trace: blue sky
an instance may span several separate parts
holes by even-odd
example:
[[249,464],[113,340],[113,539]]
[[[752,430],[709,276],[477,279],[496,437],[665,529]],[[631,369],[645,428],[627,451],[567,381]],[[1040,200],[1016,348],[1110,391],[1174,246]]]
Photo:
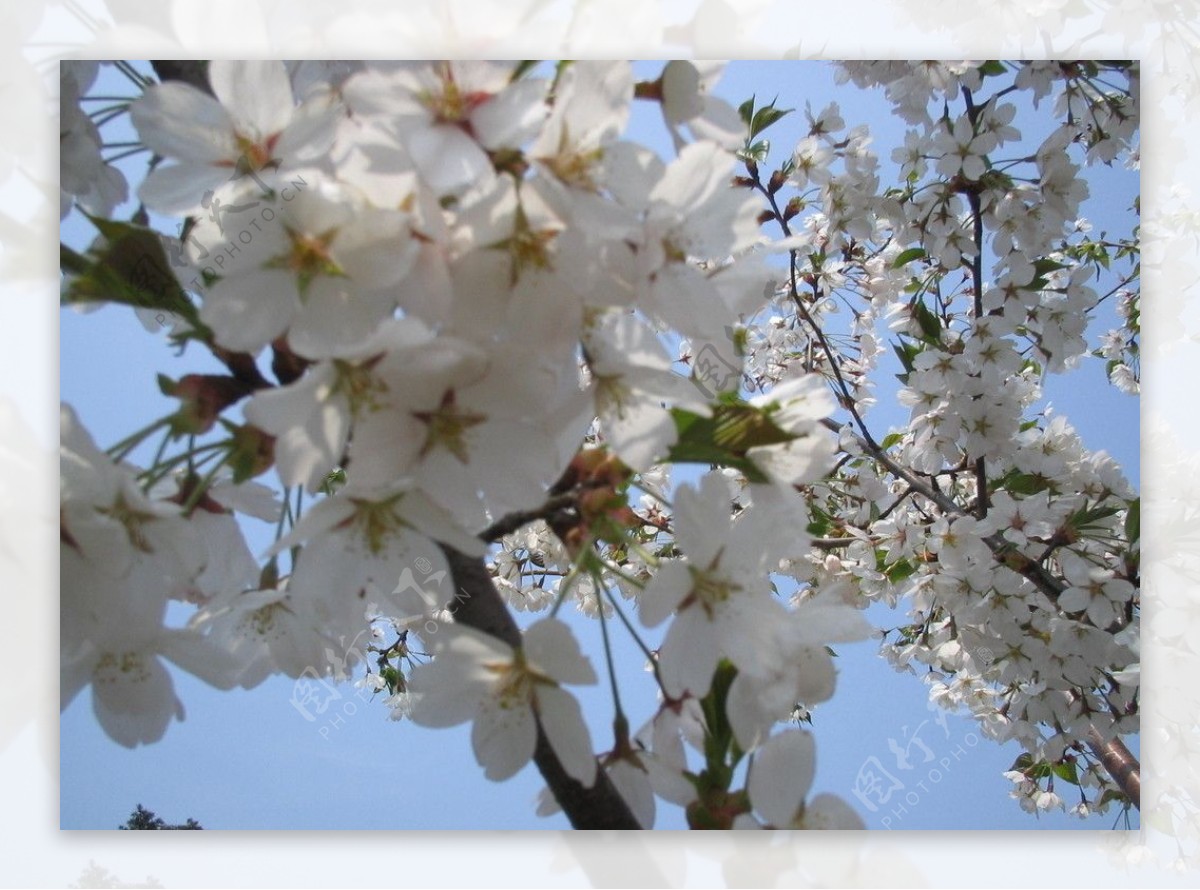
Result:
[[[219,693],[178,670],[172,675],[188,712],[186,722],[172,724],[161,743],[129,751],[110,741],[95,723],[87,690],[63,713],[61,725],[61,823],[63,828],[110,828],[120,824],[139,801],[172,822],[192,816],[209,828],[435,829],[566,828],[564,818],[534,816],[534,799],[543,784],[532,766],[507,783],[488,783],[471,754],[468,727],[434,731],[388,721],[386,709],[348,684],[323,718],[308,722],[291,704],[293,680],[278,677],[249,692]],[[838,693],[814,713],[818,771],[813,790],[836,792],[856,806],[869,828],[1108,828],[1113,817],[1081,821],[1054,814],[1034,820],[1006,796],[1010,785],[1000,774],[1020,751],[982,740],[973,722],[950,716],[943,727],[926,707],[925,686],[915,677],[898,674],[874,654],[874,642],[840,647]],[[113,306],[85,315],[64,309],[61,321],[61,391],[104,447],[171,409],[174,403],[158,393],[154,373],[180,374],[219,368],[196,349],[177,359],[162,338],[147,335],[128,309]],[[770,131],[778,161],[803,132],[805,100],[817,110],[836,99],[848,125],[870,124],[887,179],[890,149],[903,141],[904,123],[892,117],[882,93],[835,86],[832,67],[824,63],[732,63],[718,92],[736,105],[752,94],[799,110]],[[1101,361],[1088,358],[1076,372],[1048,381],[1047,398],[1074,423],[1088,446],[1108,450],[1138,484],[1138,402],[1106,385]],[[1103,169],[1085,213],[1099,227],[1117,231],[1138,185],[1136,172]],[[851,793],[857,772],[872,756],[906,785],[887,812],[869,812]],[[624,642],[617,647],[625,705],[635,725],[651,713],[653,696],[642,672],[642,655]],[[608,745],[610,708],[604,683],[582,697],[598,750]],[[639,102],[630,135],[666,151],[669,144],[655,109]],[[906,412],[882,402],[869,417],[877,433],[905,422]],[[915,738],[912,770],[898,770],[888,742]],[[601,669],[598,630],[592,621],[578,619],[586,650]],[[89,225],[75,216],[64,225],[64,240],[77,246],[90,238]],[[674,808],[660,808],[659,828],[683,827],[682,815]],[[883,626],[901,621],[878,606],[868,616]],[[119,76],[108,73],[104,91],[129,89]],[[916,795],[917,802],[895,812],[903,793]],[[269,540],[268,529],[253,533],[252,548]]]

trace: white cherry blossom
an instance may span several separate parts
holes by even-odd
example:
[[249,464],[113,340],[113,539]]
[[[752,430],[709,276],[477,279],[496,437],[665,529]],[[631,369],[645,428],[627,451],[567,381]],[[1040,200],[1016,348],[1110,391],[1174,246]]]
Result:
[[413,670],[410,688],[417,697],[411,720],[426,726],[451,726],[471,719],[473,751],[489,778],[499,782],[513,775],[533,757],[538,726],[542,729],[567,773],[587,787],[595,782],[596,762],[578,703],[561,684],[595,684],[595,673],[566,625],[554,619],[543,619],[524,632],[521,650],[515,650],[495,638],[464,627],[447,626],[432,639],[434,660]]
[[335,121],[342,112],[329,92],[317,93],[297,107],[285,68],[282,62],[213,60],[208,66],[213,96],[190,85],[174,81],[151,87],[131,109],[131,117],[143,142],[156,153],[178,162],[153,170],[138,193],[149,207],[165,213],[183,214],[199,210],[204,197],[228,182],[251,178],[265,171],[287,169],[307,164],[328,150],[333,140]]

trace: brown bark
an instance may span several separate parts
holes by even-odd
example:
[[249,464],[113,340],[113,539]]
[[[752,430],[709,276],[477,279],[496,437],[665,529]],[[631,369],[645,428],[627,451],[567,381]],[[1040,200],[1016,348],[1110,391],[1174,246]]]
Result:
[[[539,724],[534,761],[554,796],[575,829],[640,829],[638,822],[603,770],[598,768],[595,784],[589,788],[567,775]],[[493,636],[515,648],[521,645],[521,634],[507,607],[496,590],[481,558],[470,557],[448,547],[442,547],[449,562],[457,593],[452,610],[457,622]]]
[[1140,764],[1118,736],[1106,741],[1093,727],[1087,734],[1087,742],[1090,749],[1136,809],[1140,810]]
[[164,82],[175,80],[187,83],[207,93],[211,93],[207,75],[208,62],[201,60],[151,60],[151,65],[160,81]]

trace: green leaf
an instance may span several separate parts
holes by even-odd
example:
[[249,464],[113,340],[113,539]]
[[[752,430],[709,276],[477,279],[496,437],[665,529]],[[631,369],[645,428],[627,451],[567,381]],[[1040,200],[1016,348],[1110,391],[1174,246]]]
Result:
[[903,434],[896,432],[892,432],[885,436],[880,445],[884,451],[903,440]]
[[921,301],[917,301],[913,307],[915,316],[924,337],[929,343],[939,344],[942,328],[941,320]]
[[380,671],[381,677],[387,686],[389,693],[395,694],[402,683],[403,679],[399,671],[394,667],[390,665],[385,665]]
[[999,76],[1005,74],[1006,70],[1005,66],[999,60],[988,60],[979,66],[977,70],[984,76]]
[[763,107],[753,114],[750,124],[750,138],[754,139],[757,135],[793,111],[795,109],[779,109],[774,106],[774,99],[771,104]]
[[1051,774],[1051,768],[1049,764],[1045,762],[1038,762],[1025,770],[1025,775],[1031,780],[1035,781],[1049,777]]
[[1066,264],[1046,258],[1042,258],[1034,262],[1035,275],[1043,276],[1055,271],[1067,268]]
[[923,258],[927,255],[925,250],[920,247],[914,247],[906,250],[899,254],[892,263],[892,268],[897,269],[913,261]]
[[1114,802],[1118,802],[1124,804],[1128,804],[1128,799],[1122,791],[1111,789],[1106,789],[1097,805],[1098,808],[1102,808],[1108,804]]
[[1073,761],[1062,761],[1053,765],[1052,770],[1055,776],[1073,785],[1079,785],[1077,773],[1077,764]]
[[1132,544],[1140,541],[1140,496],[1130,501],[1126,515],[1124,529],[1127,541]]
[[743,102],[738,108],[738,112],[739,116],[748,129],[751,125],[754,111],[755,96]]
[[1050,488],[1050,483],[1042,476],[1024,473],[1016,470],[1012,470],[994,484],[992,490],[1003,489],[1015,495],[1028,496]]
[[796,436],[781,429],[770,419],[771,410],[754,407],[738,400],[727,399],[714,405],[712,417],[705,417],[677,408],[671,412],[676,425],[677,441],[668,454],[668,459],[674,462],[714,464],[739,469],[751,482],[766,482],[766,477],[745,454],[752,448],[780,444],[794,440]]
[[831,516],[814,503],[810,507],[811,518],[806,530],[812,537],[823,537],[827,534],[831,527]]
[[893,343],[893,348],[906,373],[911,373],[914,369],[914,359],[923,349],[915,343],[903,339],[897,344]]
[[1034,262],[1035,275],[1033,279],[1029,284],[1025,285],[1022,289],[1037,291],[1043,290],[1048,284],[1048,275],[1053,272],[1062,269],[1067,268],[1067,265],[1053,260],[1043,258]]
[[752,448],[786,443],[795,440],[796,436],[781,429],[770,419],[771,408],[765,410],[749,405],[723,405],[714,410],[715,432],[714,442],[720,446],[743,452]]
[[1027,752],[1019,755],[1009,768],[1009,771],[1021,771],[1023,772],[1033,764],[1032,756]]
[[1097,506],[1081,508],[1070,515],[1067,519],[1067,525],[1079,531],[1099,526],[1101,520],[1114,516],[1119,512],[1120,508],[1113,506]]
[[745,157],[755,161],[757,163],[764,164],[770,151],[770,140],[759,140],[748,147],[743,153]]
[[149,228],[88,216],[107,241],[85,257],[65,247],[60,249],[60,263],[71,278],[62,295],[63,304],[78,304],[96,302],[115,302],[139,308],[163,310],[183,317],[198,331],[207,330],[200,322],[195,305],[189,300],[170,269],[161,236]]
[[889,581],[894,584],[901,582],[916,572],[916,567],[914,566],[905,559],[901,559],[886,569],[885,574]]

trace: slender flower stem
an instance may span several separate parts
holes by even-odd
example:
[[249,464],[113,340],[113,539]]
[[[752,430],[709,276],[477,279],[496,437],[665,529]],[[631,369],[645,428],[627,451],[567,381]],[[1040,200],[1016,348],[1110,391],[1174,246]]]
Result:
[[614,706],[615,719],[628,723],[622,707],[618,683],[616,676],[607,623],[604,613],[604,604],[601,594],[608,591],[599,578],[594,576],[597,587],[597,595],[598,617],[600,625],[606,664]]
[[170,416],[158,419],[146,427],[128,436],[106,450],[107,454],[112,458],[114,462],[119,463],[148,436],[169,423]]
[[606,586],[604,590],[615,613],[621,621],[635,643],[646,658],[651,668],[653,675],[660,690],[664,697],[668,697],[661,676],[658,661],[653,652],[645,643],[630,620],[625,614],[611,590]]

